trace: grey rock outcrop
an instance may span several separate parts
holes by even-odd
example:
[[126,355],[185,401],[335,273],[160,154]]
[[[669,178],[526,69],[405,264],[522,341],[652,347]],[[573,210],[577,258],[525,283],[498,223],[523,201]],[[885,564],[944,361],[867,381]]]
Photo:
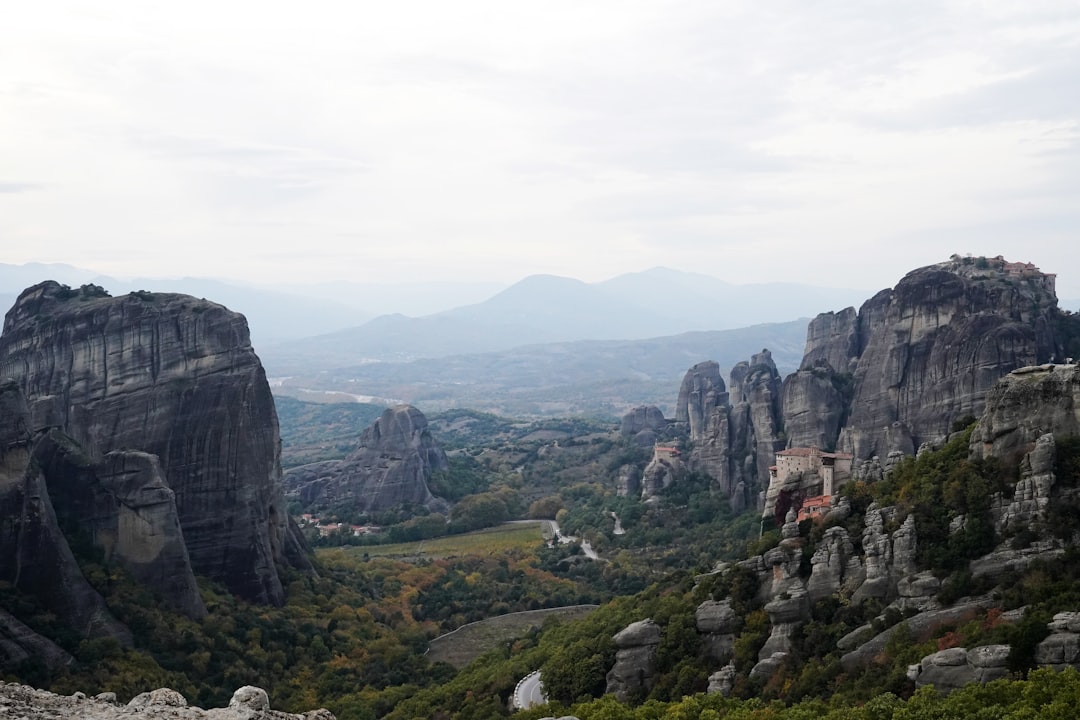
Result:
[[661,635],[660,627],[649,618],[631,624],[615,635],[613,640],[617,648],[615,663],[607,675],[606,692],[625,702],[642,692],[648,692],[654,684],[656,669],[656,654]]
[[189,705],[183,695],[171,689],[164,688],[140,694],[123,706],[116,704],[110,692],[91,699],[79,692],[71,696],[64,696],[18,684],[0,683],[0,706],[4,711],[4,715],[25,720],[54,720],[58,718],[78,718],[82,720],[122,720],[137,717],[147,720],[335,720],[335,716],[327,710],[321,709],[299,714],[276,711],[270,708],[267,693],[260,688],[245,686],[234,693],[228,707],[205,710]]
[[406,404],[386,409],[379,419],[362,433],[358,449],[343,460],[312,464],[290,469],[285,479],[290,495],[298,497],[306,508],[319,509],[344,505],[363,513],[377,512],[404,506],[422,506],[434,511],[445,512],[449,506],[447,502],[432,495],[428,484],[433,472],[446,469],[448,462],[444,451],[432,438],[426,417],[416,408]]
[[135,451],[112,451],[99,461],[87,457],[72,440],[54,428],[39,439],[34,448],[34,458],[44,472],[61,526],[74,532],[88,533],[95,544],[103,550],[105,562],[119,562],[138,580],[150,587],[166,605],[192,618],[205,617],[206,609],[198,590],[182,532],[173,492],[166,483],[157,456]]
[[1044,365],[1014,371],[1000,380],[988,394],[985,411],[971,436],[971,451],[974,457],[995,457],[1005,460],[1015,460],[1034,449],[1039,438],[1047,434],[1066,436],[1080,435],[1080,366]]
[[[131,644],[131,633],[109,613],[102,597],[85,579],[60,528],[42,472],[31,459],[31,439],[26,430],[28,414],[26,404],[18,384],[11,380],[0,381],[0,417],[2,421],[0,439],[0,548],[0,579],[9,583],[20,591],[34,598],[82,637],[113,637],[125,644]],[[16,636],[24,639],[8,638],[21,647],[34,640],[14,626]],[[19,651],[12,646],[4,650],[9,656],[16,657]]]
[[909,669],[909,678],[913,679],[917,687],[932,685],[941,693],[946,695],[957,689],[972,683],[983,684],[1009,676],[1008,659],[1011,649],[1009,645],[989,645],[968,649],[959,647],[942,650],[925,657],[920,662]]
[[843,422],[846,417],[850,400],[848,387],[844,385],[843,380],[827,365],[802,369],[784,379],[781,391],[782,395],[783,421],[789,447],[807,447],[832,448],[836,446]]
[[135,450],[157,456],[167,485],[172,490],[192,567],[250,601],[280,604],[285,597],[276,566],[280,564],[310,568],[300,533],[287,517],[281,480],[277,415],[263,369],[252,348],[245,318],[219,305],[183,295],[139,293],[113,299],[92,287],[72,291],[50,280],[24,291],[6,316],[0,343],[0,375],[15,378],[30,404],[32,429],[60,428],[94,458],[116,450]]
[[769,483],[769,469],[775,452],[783,447],[782,433],[780,379],[770,352],[765,350],[752,356],[751,361],[737,364],[730,374],[730,393],[721,377],[717,363],[709,361],[697,364],[688,370],[681,387],[676,412],[676,422],[687,423],[691,447],[686,462],[690,470],[707,474],[715,480],[720,491],[731,500],[734,507],[744,507]]
[[1051,313],[1056,304],[1053,278],[1034,271],[1022,280],[1012,277],[1004,261],[993,260],[983,269],[961,258],[909,272],[892,291],[882,291],[860,308],[857,334],[861,348],[855,370],[852,409],[840,439],[840,447],[860,460],[898,450],[910,455],[924,440],[948,434],[953,420],[982,413],[989,390],[1007,372],[1047,359],[1055,350]]
[[73,663],[75,658],[50,640],[38,634],[5,610],[0,609],[0,668],[9,668],[31,659],[35,659],[43,663],[45,667],[54,672]]
[[800,370],[810,370],[814,368],[827,367],[838,373],[853,372],[862,349],[859,333],[859,318],[854,307],[850,307],[838,312],[828,312],[820,314],[809,323],[803,361],[800,366]]
[[716,662],[725,662],[731,658],[734,646],[735,634],[741,626],[741,621],[731,606],[729,601],[710,601],[700,604],[695,612],[696,629],[702,636],[704,650],[707,656]]
[[626,413],[622,418],[619,433],[624,437],[633,438],[635,442],[642,447],[652,447],[655,443],[658,434],[666,428],[668,423],[659,408],[655,406],[637,406]]
[[854,552],[848,531],[844,528],[839,526],[827,529],[811,558],[811,574],[807,582],[807,591],[810,603],[844,590],[851,591],[863,582],[864,576],[862,564]]
[[620,467],[616,475],[615,485],[616,489],[616,495],[619,497],[635,497],[641,494],[641,472],[635,465],[627,464]]
[[864,667],[883,650],[888,642],[900,627],[906,628],[916,642],[924,642],[941,628],[959,625],[978,616],[994,605],[993,600],[978,599],[967,602],[959,603],[950,607],[919,613],[864,640],[868,632],[862,628],[852,633],[852,639],[845,637],[840,642],[846,647],[855,639],[860,643],[841,657],[841,663],[846,672],[853,672]]
[[1053,435],[1048,433],[1038,438],[1033,449],[1022,460],[1020,466],[1021,477],[1015,486],[1011,502],[1001,508],[996,519],[996,526],[1003,531],[1033,524],[1044,520],[1051,501],[1051,494],[1056,479],[1054,471],[1056,456],[1056,443]]
[[735,680],[737,676],[737,671],[734,665],[730,663],[709,676],[707,692],[711,694],[718,693],[725,697],[730,696],[734,688]]
[[886,517],[895,512],[895,508],[880,509],[873,503],[866,511],[863,538],[864,563],[865,579],[851,598],[856,603],[868,598],[891,600],[897,596],[897,584],[900,579],[916,572],[915,553],[917,546],[917,535],[913,516],[909,515],[897,530],[890,534],[885,532]]
[[1034,658],[1036,664],[1060,670],[1070,666],[1080,669],[1080,612],[1066,612],[1056,614],[1048,625],[1051,634],[1036,646]]
[[692,470],[702,472],[713,477],[723,492],[729,493],[735,484],[732,463],[732,442],[730,426],[730,404],[729,397],[717,363],[713,361],[706,361],[695,365],[688,370],[681,385],[676,408],[676,422],[687,424],[692,448],[688,463]]
[[645,468],[641,477],[641,498],[647,501],[658,496],[664,490],[680,479],[686,474],[686,470],[680,459],[676,456],[668,456],[657,453]]

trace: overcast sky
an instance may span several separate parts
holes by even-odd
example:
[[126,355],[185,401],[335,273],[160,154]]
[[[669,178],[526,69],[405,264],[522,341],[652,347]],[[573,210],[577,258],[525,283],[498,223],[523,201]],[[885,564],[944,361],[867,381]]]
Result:
[[892,285],[908,269],[968,253],[1028,260],[1059,276],[1059,296],[1080,296],[1080,2],[1019,2],[627,0],[317,2],[62,2],[35,0],[0,9],[0,262],[66,262],[117,276],[194,275],[268,282],[349,279],[372,281],[457,279],[511,282],[532,273],[553,273],[593,281],[659,265],[707,273],[736,283],[778,280],[872,289]]

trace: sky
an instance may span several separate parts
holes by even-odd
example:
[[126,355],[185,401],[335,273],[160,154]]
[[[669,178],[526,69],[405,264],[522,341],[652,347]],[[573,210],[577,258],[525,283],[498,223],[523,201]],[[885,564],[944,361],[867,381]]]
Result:
[[540,272],[596,281],[656,266],[696,271],[734,282],[780,281],[871,289],[891,286],[910,269],[967,253],[1030,261],[1057,275],[1059,296],[1080,298],[1080,1],[1050,2],[739,0],[624,0],[319,2],[65,2],[37,0],[0,9],[0,263],[64,262],[118,277],[203,276],[266,284],[349,280],[374,283],[450,280],[509,282]]

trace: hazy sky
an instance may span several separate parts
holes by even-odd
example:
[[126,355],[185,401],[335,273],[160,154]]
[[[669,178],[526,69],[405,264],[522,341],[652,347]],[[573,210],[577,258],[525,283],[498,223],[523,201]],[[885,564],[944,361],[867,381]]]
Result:
[[554,273],[592,281],[658,265],[702,272],[736,282],[780,280],[865,288],[890,286],[906,270],[964,252],[1029,260],[1059,275],[1059,296],[1080,298],[1080,2],[1019,2],[628,0],[317,2],[62,2],[35,0],[0,9],[0,262],[67,262],[115,275],[197,275],[262,281],[484,279],[510,283],[530,273]]

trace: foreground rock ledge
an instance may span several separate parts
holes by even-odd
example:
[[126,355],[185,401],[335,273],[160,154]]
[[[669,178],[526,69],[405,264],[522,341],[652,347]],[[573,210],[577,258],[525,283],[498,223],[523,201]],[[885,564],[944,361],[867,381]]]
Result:
[[295,714],[271,710],[267,693],[260,688],[249,686],[242,687],[235,692],[228,707],[205,710],[187,705],[186,699],[179,692],[164,688],[138,695],[126,705],[117,704],[113,693],[107,693],[91,698],[79,693],[67,697],[13,683],[0,683],[0,717],[23,718],[27,720],[110,720],[124,718],[187,720],[336,720],[333,714],[324,709]]

